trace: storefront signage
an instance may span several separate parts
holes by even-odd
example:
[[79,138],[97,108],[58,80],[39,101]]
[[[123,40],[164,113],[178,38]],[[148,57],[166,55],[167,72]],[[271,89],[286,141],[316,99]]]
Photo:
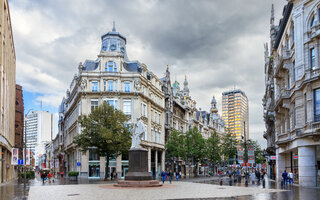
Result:
[[276,160],[276,156],[270,156],[270,160]]
[[77,162],[77,166],[81,166],[81,162]]
[[294,159],[298,159],[298,155],[294,155],[293,158]]
[[18,165],[23,165],[23,159],[19,159],[18,161]]

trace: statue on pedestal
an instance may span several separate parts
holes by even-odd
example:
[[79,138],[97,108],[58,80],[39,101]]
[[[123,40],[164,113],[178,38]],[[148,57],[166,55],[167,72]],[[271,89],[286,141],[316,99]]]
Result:
[[139,120],[138,118],[138,122],[135,124],[134,125],[132,131],[132,142],[131,149],[136,148],[141,148],[140,144],[141,140],[144,135],[145,133],[146,135],[146,130],[145,126],[140,118]]

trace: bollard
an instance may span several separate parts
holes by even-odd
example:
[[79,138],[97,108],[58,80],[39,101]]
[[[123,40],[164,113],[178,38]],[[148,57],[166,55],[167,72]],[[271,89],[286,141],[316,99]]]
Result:
[[232,179],[230,179],[229,182],[229,186],[232,186]]
[[222,179],[220,179],[220,184],[222,187]]
[[245,186],[248,187],[248,179],[245,179]]
[[262,185],[263,183],[263,188],[265,188],[265,180],[263,178]]

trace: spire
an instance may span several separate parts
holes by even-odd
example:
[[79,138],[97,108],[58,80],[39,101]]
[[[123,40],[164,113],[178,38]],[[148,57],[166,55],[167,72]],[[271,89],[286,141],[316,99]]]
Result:
[[269,55],[268,47],[268,43],[265,43],[264,45],[265,53],[264,51],[265,56],[264,54],[265,58],[266,59],[267,59]]
[[270,25],[273,26],[274,24],[274,4],[272,4],[271,11]]
[[115,25],[115,21],[113,21],[113,27],[112,31],[115,32],[116,32]]
[[187,77],[185,74],[184,86],[184,90],[183,88],[184,92],[186,92],[188,97],[189,94],[189,90],[188,85]]

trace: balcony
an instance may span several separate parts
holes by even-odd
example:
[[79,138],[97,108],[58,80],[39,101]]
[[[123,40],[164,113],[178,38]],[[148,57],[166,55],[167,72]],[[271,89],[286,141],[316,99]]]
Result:
[[317,68],[311,71],[311,78],[319,77],[320,75],[320,68]]
[[[283,100],[291,98],[290,97],[290,90],[286,89],[281,89],[279,93],[276,96],[276,100],[275,98],[276,102],[275,107],[276,108],[281,105]],[[289,108],[289,104],[287,102],[285,105],[284,103],[282,107],[287,108]]]
[[308,38],[311,39],[319,36],[320,34],[320,25],[318,22],[317,24],[311,27],[311,30],[307,32]]

